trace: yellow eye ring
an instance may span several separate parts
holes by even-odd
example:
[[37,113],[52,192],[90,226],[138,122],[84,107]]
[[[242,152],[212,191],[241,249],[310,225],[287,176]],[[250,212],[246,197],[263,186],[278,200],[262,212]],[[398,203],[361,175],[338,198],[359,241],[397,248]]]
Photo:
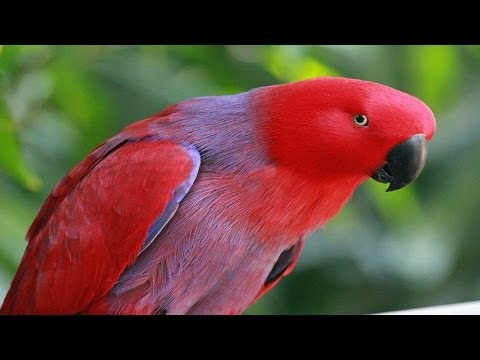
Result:
[[368,125],[368,119],[366,115],[360,114],[355,114],[353,118],[354,122],[357,126],[361,126],[364,127]]

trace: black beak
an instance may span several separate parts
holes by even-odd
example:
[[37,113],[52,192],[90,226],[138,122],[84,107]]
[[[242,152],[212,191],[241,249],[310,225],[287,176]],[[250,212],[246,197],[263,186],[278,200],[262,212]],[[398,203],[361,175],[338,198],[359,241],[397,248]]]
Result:
[[421,134],[418,134],[396,146],[390,151],[387,157],[387,163],[373,173],[372,177],[373,179],[382,183],[391,183],[386,192],[397,190],[402,188],[414,181],[419,175],[424,167],[427,155],[427,148],[425,135]]

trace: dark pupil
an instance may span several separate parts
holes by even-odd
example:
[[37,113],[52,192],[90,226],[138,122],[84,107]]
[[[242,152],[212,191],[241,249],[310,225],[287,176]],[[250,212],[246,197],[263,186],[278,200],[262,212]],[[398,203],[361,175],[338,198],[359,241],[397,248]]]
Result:
[[356,122],[361,124],[362,123],[364,122],[364,116],[362,115],[356,115]]

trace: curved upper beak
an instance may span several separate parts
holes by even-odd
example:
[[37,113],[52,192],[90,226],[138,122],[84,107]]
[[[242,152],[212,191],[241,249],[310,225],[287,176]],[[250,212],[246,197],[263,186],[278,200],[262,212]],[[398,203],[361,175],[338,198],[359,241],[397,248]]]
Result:
[[373,173],[371,177],[375,180],[384,183],[391,183],[386,192],[397,190],[402,188],[414,181],[419,175],[424,167],[427,155],[427,147],[425,134],[417,134],[393,148],[389,153],[387,157],[387,163]]

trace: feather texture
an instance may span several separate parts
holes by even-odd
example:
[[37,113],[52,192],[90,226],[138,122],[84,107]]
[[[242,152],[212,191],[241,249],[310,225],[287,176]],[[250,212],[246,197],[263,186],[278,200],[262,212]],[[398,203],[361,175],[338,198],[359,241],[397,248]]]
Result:
[[180,189],[184,192],[191,184],[199,168],[199,157],[195,150],[170,141],[142,141],[138,142],[120,142],[113,148],[109,142],[94,151],[93,155],[75,168],[59,183],[50,196],[29,233],[30,240],[18,272],[2,308],[2,313],[78,313],[93,301],[105,295],[113,286],[125,268],[133,262],[139,253],[149,228],[159,214],[163,213],[171,201],[175,201],[175,190]]

